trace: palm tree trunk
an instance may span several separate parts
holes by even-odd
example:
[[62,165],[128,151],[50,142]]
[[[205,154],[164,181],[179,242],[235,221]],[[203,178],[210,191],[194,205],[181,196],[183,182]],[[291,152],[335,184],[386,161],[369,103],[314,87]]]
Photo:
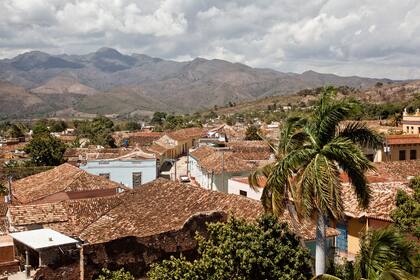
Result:
[[323,214],[319,212],[318,213],[317,217],[316,232],[316,244],[315,265],[315,272],[316,276],[320,275],[325,273],[326,261],[326,220]]

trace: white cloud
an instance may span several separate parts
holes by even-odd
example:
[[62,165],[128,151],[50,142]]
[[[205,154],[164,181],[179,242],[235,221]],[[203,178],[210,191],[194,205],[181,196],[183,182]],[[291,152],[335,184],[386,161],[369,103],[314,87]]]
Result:
[[304,71],[309,69],[346,75],[360,75],[395,78],[420,78],[420,59],[415,59],[420,53],[420,1],[376,0],[263,0],[259,1],[243,0],[141,0],[0,0],[0,57],[9,57],[27,50],[36,49],[56,53],[87,53],[104,46],[114,47],[124,52],[137,52],[170,59],[183,60],[196,57],[218,58],[245,63],[258,67],[270,67],[283,71]]

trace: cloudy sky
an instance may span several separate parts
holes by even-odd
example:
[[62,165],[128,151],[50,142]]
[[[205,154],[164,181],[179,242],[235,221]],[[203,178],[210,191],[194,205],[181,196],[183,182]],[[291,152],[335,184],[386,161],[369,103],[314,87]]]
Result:
[[142,53],[158,57],[183,61],[196,57],[217,58],[248,64],[252,66],[273,68],[281,71],[300,72],[310,69],[344,75],[354,75],[400,79],[407,78],[420,78],[420,1],[415,0],[217,0],[42,0],[0,0],[0,57],[11,57],[24,51],[40,50],[56,54],[60,53],[85,54],[104,46],[115,48],[125,53]]

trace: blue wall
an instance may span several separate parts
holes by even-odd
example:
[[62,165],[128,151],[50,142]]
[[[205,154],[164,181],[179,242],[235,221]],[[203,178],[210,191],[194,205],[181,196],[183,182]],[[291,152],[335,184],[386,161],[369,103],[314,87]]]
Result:
[[143,160],[92,160],[88,161],[85,165],[81,165],[80,168],[86,171],[91,174],[98,175],[106,173],[110,173],[110,180],[115,181],[113,182],[121,183],[128,187],[133,188],[132,179],[132,174],[135,172],[142,172],[142,184],[152,181],[156,179],[157,170],[156,159],[145,159]]

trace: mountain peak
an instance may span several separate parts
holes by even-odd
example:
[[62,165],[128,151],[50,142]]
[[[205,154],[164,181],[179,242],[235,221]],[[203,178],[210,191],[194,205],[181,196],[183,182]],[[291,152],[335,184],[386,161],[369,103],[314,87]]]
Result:
[[97,54],[109,56],[122,56],[122,54],[118,51],[115,49],[107,47],[103,47],[99,49],[95,52]]

